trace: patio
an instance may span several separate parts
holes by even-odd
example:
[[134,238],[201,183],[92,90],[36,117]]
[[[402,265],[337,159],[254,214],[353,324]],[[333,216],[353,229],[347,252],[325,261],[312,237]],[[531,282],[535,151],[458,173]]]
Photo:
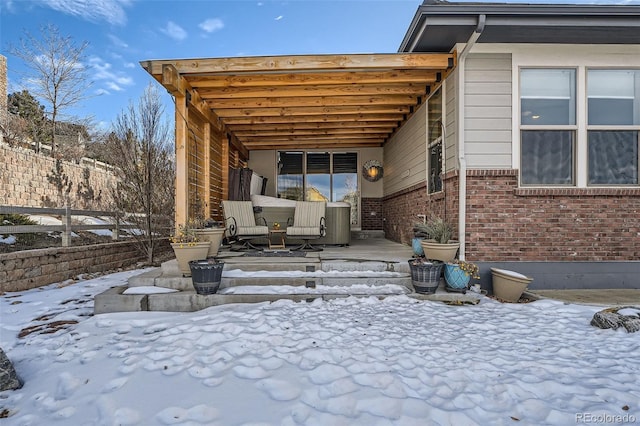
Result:
[[[323,251],[306,253],[304,257],[286,256],[248,256],[241,252],[233,252],[223,247],[216,258],[226,263],[219,291],[212,295],[197,295],[193,289],[191,278],[183,277],[178,269],[176,259],[166,262],[160,267],[131,278],[127,286],[115,287],[95,297],[95,313],[143,311],[165,311],[188,312],[228,303],[255,303],[285,299],[297,301],[311,301],[318,298],[330,299],[354,296],[383,298],[392,295],[405,294],[418,300],[433,300],[448,303],[478,303],[480,296],[474,293],[463,294],[446,292],[442,284],[435,294],[420,294],[413,292],[408,261],[413,256],[412,247],[365,234],[355,233],[348,247],[325,246]],[[158,293],[166,289],[174,290],[168,293]]]

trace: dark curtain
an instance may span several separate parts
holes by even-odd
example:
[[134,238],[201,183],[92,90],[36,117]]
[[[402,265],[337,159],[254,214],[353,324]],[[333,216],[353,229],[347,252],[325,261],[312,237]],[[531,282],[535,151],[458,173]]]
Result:
[[231,168],[229,174],[229,200],[234,201],[250,201],[250,190],[251,178],[253,173],[252,169],[247,168],[237,169]]

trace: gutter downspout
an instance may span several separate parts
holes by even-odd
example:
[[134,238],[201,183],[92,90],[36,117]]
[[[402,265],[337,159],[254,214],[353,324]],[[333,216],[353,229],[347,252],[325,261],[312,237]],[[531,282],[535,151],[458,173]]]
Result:
[[458,224],[458,238],[460,243],[459,256],[460,260],[465,260],[466,246],[465,236],[466,230],[466,176],[467,168],[465,154],[465,103],[464,99],[465,93],[465,67],[466,57],[482,33],[484,29],[486,21],[486,15],[482,14],[478,16],[478,23],[476,29],[469,38],[465,46],[458,57],[458,80],[456,98],[457,96],[457,126],[458,148],[459,184],[459,201]]

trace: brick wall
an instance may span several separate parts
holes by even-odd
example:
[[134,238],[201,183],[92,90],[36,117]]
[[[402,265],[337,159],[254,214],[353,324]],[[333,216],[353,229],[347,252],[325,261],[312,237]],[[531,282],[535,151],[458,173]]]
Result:
[[[475,261],[603,261],[636,260],[640,259],[640,189],[589,188],[543,189],[518,188],[517,183],[518,170],[468,170],[467,179],[466,258]],[[383,206],[385,237],[408,245],[412,237],[411,226],[417,219],[416,214],[428,214],[429,210],[442,216],[446,204],[447,220],[457,228],[458,198],[458,175],[454,170],[444,177],[445,192],[430,197],[426,195],[424,183],[384,198]]]
[[383,230],[383,210],[382,208],[383,202],[381,198],[361,198],[361,205],[362,213],[361,222],[361,230]]
[[[81,274],[109,271],[128,266],[145,259],[141,256],[132,242],[116,242],[103,244],[62,248],[53,248],[23,251],[4,254],[0,254],[0,292],[20,291],[59,282],[76,277]],[[161,245],[160,250],[170,250],[170,246],[166,243]]]
[[[0,205],[6,205],[26,207],[64,207],[64,200],[60,198],[55,185],[48,181],[47,176],[52,174],[56,164],[54,159],[27,149],[0,144],[0,159],[2,159],[2,168],[0,168]],[[113,174],[106,170],[89,166],[89,177],[88,181],[95,194],[96,198],[100,196],[101,200],[95,200],[87,203],[78,193],[79,186],[86,184],[83,174],[86,167],[70,162],[62,162],[64,174],[68,176],[73,185],[70,193],[71,207],[82,209],[108,209],[109,205],[111,189],[117,180]]]
[[467,209],[467,258],[481,260],[599,261],[636,260],[640,259],[640,189],[591,188],[587,189],[570,188],[562,189],[535,189],[517,188],[517,170],[473,170],[468,172],[467,185],[468,194]]

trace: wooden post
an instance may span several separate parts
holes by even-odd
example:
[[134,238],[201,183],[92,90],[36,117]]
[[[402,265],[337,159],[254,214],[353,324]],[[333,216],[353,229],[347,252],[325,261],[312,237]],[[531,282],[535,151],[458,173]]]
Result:
[[186,97],[184,96],[174,95],[176,107],[175,116],[175,128],[176,136],[175,144],[176,150],[175,155],[176,165],[176,183],[175,206],[175,224],[176,230],[179,225],[183,225],[187,222],[188,214],[188,111]]
[[114,216],[115,220],[115,228],[116,229],[112,230],[112,240],[116,241],[119,240],[119,226],[120,216],[118,212],[116,212]]
[[222,200],[229,200],[229,139],[226,134],[221,136],[221,170]]
[[212,135],[211,128],[211,123],[205,121],[203,135],[204,139],[203,150],[204,150],[203,157],[203,198],[204,219],[212,217],[210,201],[211,199],[211,139]]
[[65,213],[63,219],[63,223],[65,227],[62,236],[62,247],[69,247],[71,244],[71,231],[72,233],[71,224],[71,210],[67,202],[65,205]]

